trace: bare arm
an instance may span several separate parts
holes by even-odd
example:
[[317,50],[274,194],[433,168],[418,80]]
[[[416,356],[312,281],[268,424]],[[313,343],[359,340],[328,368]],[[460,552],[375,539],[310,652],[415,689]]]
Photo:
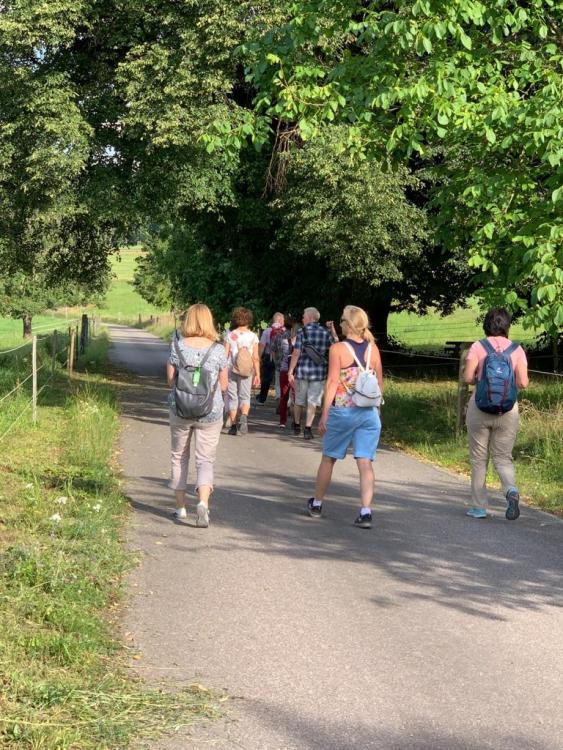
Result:
[[289,383],[293,385],[295,379],[294,376],[294,371],[296,367],[301,353],[301,349],[294,348],[291,357],[288,370],[288,379]]
[[464,370],[463,379],[466,384],[470,385],[476,383],[476,377],[478,365],[478,360],[475,358],[470,358],[468,357],[466,361]]
[[219,385],[222,393],[226,393],[228,386],[228,372],[227,368],[223,368],[219,373]]
[[374,350],[371,359],[370,365],[375,371],[378,382],[380,387],[381,393],[383,396],[384,388],[383,371],[381,358],[379,350],[376,344],[373,344],[373,348]]
[[339,382],[341,365],[340,358],[340,352],[343,345],[335,344],[329,348],[329,358],[327,378],[324,391],[323,408],[319,423],[319,430],[322,435],[326,430],[326,424],[329,414],[329,412],[334,400]]
[[175,382],[177,372],[177,368],[169,362],[167,362],[166,370],[166,374],[168,387],[172,387]]
[[518,363],[515,369],[515,374],[516,384],[519,389],[523,389],[527,388],[529,384],[528,369],[527,361],[525,358],[523,361]]

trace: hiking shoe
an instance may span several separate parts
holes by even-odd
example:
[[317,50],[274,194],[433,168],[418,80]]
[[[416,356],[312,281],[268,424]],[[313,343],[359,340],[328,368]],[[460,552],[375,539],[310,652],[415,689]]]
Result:
[[245,415],[241,415],[238,428],[241,435],[244,435],[248,433],[248,423],[247,416]]
[[185,519],[187,516],[187,512],[185,507],[181,507],[183,508],[176,508],[174,511],[173,515],[174,519]]
[[300,435],[301,431],[301,429],[300,424],[293,422],[293,431],[294,435]]
[[366,529],[370,529],[372,526],[372,517],[371,513],[367,514],[361,514],[354,520],[354,525],[360,528]]
[[309,440],[313,439],[313,435],[312,428],[310,427],[305,427],[303,436],[305,440]]
[[197,527],[206,528],[209,526],[209,510],[207,506],[202,503],[198,503],[196,507],[196,523]]
[[286,428],[286,424],[285,423],[281,423],[277,426],[281,429],[285,429]]
[[519,506],[519,494],[516,489],[508,490],[506,497],[507,503],[507,507],[506,511],[505,516],[507,520],[515,520],[519,517],[520,513]]
[[315,506],[313,503],[315,498],[309,498],[307,505],[307,510],[310,517],[315,518],[322,518],[322,504],[319,506]]
[[236,424],[232,424],[228,431],[228,434],[231,435],[237,435],[237,426]]
[[465,514],[470,517],[479,519],[487,517],[487,510],[484,508],[478,508],[474,507],[469,509]]

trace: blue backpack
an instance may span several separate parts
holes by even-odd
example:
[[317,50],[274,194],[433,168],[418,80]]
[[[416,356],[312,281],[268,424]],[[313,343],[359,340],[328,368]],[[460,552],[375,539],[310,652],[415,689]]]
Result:
[[503,414],[512,410],[517,400],[518,394],[511,354],[519,345],[513,342],[502,352],[496,351],[487,338],[480,341],[487,353],[483,366],[482,373],[476,387],[475,398],[476,406],[482,411],[492,414]]

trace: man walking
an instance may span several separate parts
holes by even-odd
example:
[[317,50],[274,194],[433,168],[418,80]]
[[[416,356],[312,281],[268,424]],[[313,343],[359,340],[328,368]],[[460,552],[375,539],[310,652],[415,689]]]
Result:
[[257,402],[264,404],[267,398],[271,382],[275,375],[275,365],[272,359],[271,352],[272,339],[286,331],[284,315],[280,312],[276,312],[272,319],[272,324],[267,328],[263,332],[260,339],[259,350],[259,354],[262,364],[261,387],[260,393],[256,398]]
[[294,434],[299,435],[301,431],[301,422],[303,409],[305,409],[305,417],[304,438],[308,440],[313,438],[312,427],[317,407],[321,404],[328,367],[328,351],[332,343],[339,341],[332,321],[327,322],[327,327],[319,326],[320,313],[315,307],[309,307],[304,310],[302,321],[304,326],[298,332],[288,371],[288,377],[290,385],[295,385]]

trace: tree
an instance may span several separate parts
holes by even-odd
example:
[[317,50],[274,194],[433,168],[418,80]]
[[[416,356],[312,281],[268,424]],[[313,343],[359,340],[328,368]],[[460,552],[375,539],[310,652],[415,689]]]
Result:
[[254,118],[210,130],[207,140],[211,149],[222,146],[232,150],[247,131],[259,139],[268,129],[279,130],[279,123],[309,141],[339,122],[348,125],[348,152],[356,156],[387,154],[398,162],[414,158],[425,163],[436,179],[432,202],[438,239],[450,248],[467,247],[468,262],[479,274],[479,284],[487,301],[501,301],[524,313],[524,321],[556,336],[563,326],[563,215],[561,211],[563,143],[561,2],[495,0],[491,3],[423,0],[407,2],[303,0],[293,4],[290,21],[266,32],[246,53],[254,56],[246,75],[257,89]]

